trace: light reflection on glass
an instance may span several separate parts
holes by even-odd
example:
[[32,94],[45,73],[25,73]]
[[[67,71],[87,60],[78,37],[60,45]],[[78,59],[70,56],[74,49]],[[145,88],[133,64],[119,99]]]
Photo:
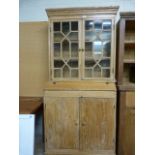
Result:
[[101,54],[102,52],[102,42],[100,41],[95,41],[93,42],[94,54]]
[[104,20],[103,23],[103,29],[106,30],[111,30],[111,24],[112,24],[111,20]]

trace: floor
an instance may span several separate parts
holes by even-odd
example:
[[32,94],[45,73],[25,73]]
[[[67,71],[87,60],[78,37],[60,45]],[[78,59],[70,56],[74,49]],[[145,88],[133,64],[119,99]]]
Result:
[[35,155],[44,155],[44,143],[43,140],[44,142],[43,135],[43,114],[44,113],[40,112],[36,115],[35,126]]

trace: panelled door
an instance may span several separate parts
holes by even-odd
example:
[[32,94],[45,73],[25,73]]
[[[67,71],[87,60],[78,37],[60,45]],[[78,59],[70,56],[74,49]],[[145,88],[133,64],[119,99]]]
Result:
[[57,149],[55,150],[66,149],[78,149],[79,147],[79,98],[56,98],[46,97],[45,102],[46,102],[45,113],[45,123],[46,149],[48,150]]
[[114,99],[93,98],[80,98],[80,125],[81,123],[80,132],[80,149],[85,150],[90,150],[94,151],[101,150],[114,150],[115,148],[114,149],[115,141],[114,143],[115,131],[115,114]]
[[114,99],[110,98],[105,99],[101,98],[88,97],[76,98],[66,97],[56,98],[46,97],[45,119],[46,147],[47,150],[62,150],[66,149],[74,150],[95,151],[114,150],[115,144],[115,108]]

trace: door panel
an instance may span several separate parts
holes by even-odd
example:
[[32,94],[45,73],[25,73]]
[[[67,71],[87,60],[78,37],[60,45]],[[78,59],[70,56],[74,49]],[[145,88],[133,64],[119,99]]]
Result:
[[111,47],[112,39],[112,20],[110,19],[95,19],[89,20],[88,19],[84,21],[84,47],[85,51],[84,58],[84,78],[89,79],[106,79],[111,77],[110,73],[111,71],[111,63],[112,51]]
[[50,98],[46,98],[45,121],[46,119],[45,126],[46,140],[46,145],[47,149],[75,149],[79,148],[79,99],[77,98],[52,98],[48,97]]
[[53,74],[52,74],[54,79],[77,79],[80,77],[79,68],[80,64],[79,60],[80,36],[81,31],[79,27],[80,27],[80,22],[75,20],[64,20],[62,21],[54,21],[53,24],[53,48],[53,58],[52,63],[53,61]]
[[115,113],[113,103],[114,103],[114,99],[110,99],[92,98],[81,98],[80,101],[80,126],[81,124],[80,131],[80,149],[85,150],[105,150],[105,149],[109,150],[113,149],[114,145],[114,142],[113,142],[115,126],[114,121],[114,115]]

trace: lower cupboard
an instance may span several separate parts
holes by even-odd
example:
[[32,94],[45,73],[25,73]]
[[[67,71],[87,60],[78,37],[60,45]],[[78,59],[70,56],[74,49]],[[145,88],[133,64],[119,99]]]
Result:
[[45,91],[44,102],[44,108],[45,130],[45,155],[54,155],[58,154],[65,155],[71,154],[72,155],[115,155],[115,140],[116,134],[115,136],[116,122],[116,92],[108,91],[107,92],[101,91],[81,91],[81,93],[72,91],[61,92],[57,91]]

